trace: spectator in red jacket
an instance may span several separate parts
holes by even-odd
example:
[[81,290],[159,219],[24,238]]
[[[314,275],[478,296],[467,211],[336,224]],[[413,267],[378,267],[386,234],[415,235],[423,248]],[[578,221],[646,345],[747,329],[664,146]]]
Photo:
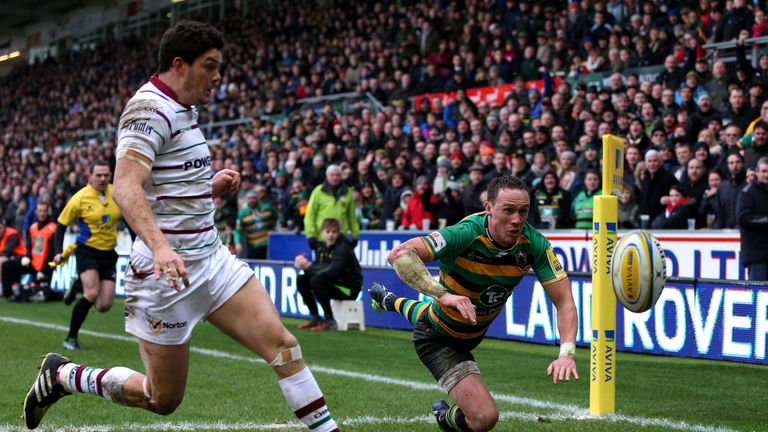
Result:
[[[430,227],[436,227],[436,220],[434,214],[424,210],[423,197],[429,185],[429,178],[425,176],[419,176],[416,181],[416,185],[413,197],[409,202],[403,214],[401,226],[409,228],[423,229],[423,220],[428,219]],[[431,197],[429,202],[433,203],[437,202],[436,197]]]

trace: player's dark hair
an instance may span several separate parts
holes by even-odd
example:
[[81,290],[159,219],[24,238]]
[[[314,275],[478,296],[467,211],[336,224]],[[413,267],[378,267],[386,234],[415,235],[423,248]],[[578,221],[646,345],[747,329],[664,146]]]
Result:
[[492,203],[494,203],[500,190],[505,189],[521,190],[527,193],[529,193],[528,187],[524,181],[518,177],[510,175],[495,177],[489,184],[487,191],[487,200]]
[[221,32],[210,24],[186,20],[182,20],[165,32],[161,39],[158,54],[158,67],[157,74],[167,71],[171,68],[174,58],[179,57],[186,63],[190,65],[202,54],[212,49],[222,50],[223,46],[223,36]]
[[96,159],[98,160],[94,160],[89,164],[88,169],[88,174],[92,174],[95,167],[98,166],[103,166],[110,167],[109,163],[105,160],[101,159]]
[[334,228],[338,230],[340,230],[340,223],[337,219],[333,218],[327,218],[323,220],[322,225],[322,229],[329,229]]

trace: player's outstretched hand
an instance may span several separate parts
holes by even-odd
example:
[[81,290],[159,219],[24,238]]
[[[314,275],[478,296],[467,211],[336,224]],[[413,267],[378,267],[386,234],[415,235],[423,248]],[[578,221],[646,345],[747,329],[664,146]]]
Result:
[[171,247],[166,245],[153,251],[154,271],[155,279],[160,279],[161,275],[167,280],[169,287],[179,292],[182,288],[180,281],[183,281],[185,287],[189,287],[188,274],[182,259]]
[[564,355],[551,362],[547,369],[547,375],[553,377],[553,381],[556,385],[560,381],[570,381],[572,375],[577,381],[579,377],[576,366],[575,359]]
[[438,301],[442,306],[451,308],[459,311],[464,319],[476,325],[476,308],[468,297],[446,293]]
[[227,169],[223,169],[215,174],[212,180],[212,193],[215,198],[226,193],[234,193],[239,189],[240,183],[240,174],[233,170]]

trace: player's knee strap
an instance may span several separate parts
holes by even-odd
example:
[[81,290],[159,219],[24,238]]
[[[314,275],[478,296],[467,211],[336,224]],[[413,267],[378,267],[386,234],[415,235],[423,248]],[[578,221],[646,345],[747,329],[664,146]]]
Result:
[[470,374],[480,374],[480,370],[475,361],[467,360],[454,366],[441,376],[438,380],[438,384],[448,393],[452,390],[453,387]]
[[151,394],[149,391],[148,386],[148,381],[146,375],[143,381],[143,391],[147,401],[153,402]]
[[270,366],[275,367],[284,365],[290,362],[297,361],[302,359],[302,355],[300,346],[296,344],[296,346],[286,349],[280,351],[272,362],[270,362]]

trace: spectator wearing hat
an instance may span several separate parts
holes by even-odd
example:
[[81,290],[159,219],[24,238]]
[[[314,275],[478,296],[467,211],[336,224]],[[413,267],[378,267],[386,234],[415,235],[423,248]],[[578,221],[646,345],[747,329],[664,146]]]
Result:
[[409,187],[405,187],[402,192],[398,206],[393,213],[394,218],[396,227],[400,229],[405,229],[409,228],[401,224],[403,214],[409,203],[412,199],[414,194],[413,190]]
[[425,209],[425,199],[435,203],[438,200],[430,194],[425,197],[425,193],[430,187],[430,181],[428,177],[424,176],[420,176],[416,180],[412,199],[409,200],[406,207],[403,212],[401,222],[401,226],[412,229],[422,229],[424,220],[429,219],[430,227],[436,227],[436,218],[434,214]]
[[576,174],[583,178],[588,170],[599,170],[600,166],[599,155],[599,147],[596,141],[592,140],[585,145],[583,151],[577,160],[576,167]]
[[499,116],[496,114],[492,113],[487,116],[485,128],[483,132],[483,141],[492,142],[494,141],[500,130],[500,123]]
[[432,191],[437,195],[441,194],[444,190],[451,177],[450,173],[451,167],[451,163],[449,158],[445,156],[439,156],[437,159],[436,169],[436,173],[433,180],[432,185]]
[[449,159],[451,167],[450,172],[451,178],[458,179],[464,176],[467,172],[464,165],[465,156],[458,150],[451,153]]
[[573,40],[579,41],[590,34],[593,23],[589,16],[588,11],[581,8],[580,2],[573,2],[568,5],[567,12],[566,33],[573,38]]
[[564,228],[573,228],[571,217],[572,197],[570,193],[559,186],[559,178],[554,170],[549,170],[543,174],[540,185],[532,192],[532,197],[531,202],[532,208],[529,212],[529,221],[537,227],[547,229],[551,227],[563,229]]
[[634,145],[641,149],[649,148],[651,144],[649,139],[645,132],[645,125],[642,119],[636,117],[631,120],[629,124],[629,129],[626,137],[628,145]]
[[478,164],[473,164],[469,170],[469,181],[463,188],[461,201],[466,215],[473,214],[484,210],[483,204],[480,200],[480,194],[486,189],[486,183],[483,182],[483,177],[484,167]]
[[495,151],[489,142],[485,142],[481,143],[480,154],[478,161],[478,164],[482,166],[484,175],[494,170],[494,166],[493,162]]
[[697,136],[701,130],[707,128],[711,120],[718,115],[717,111],[712,107],[712,99],[708,92],[704,91],[699,96],[697,102],[697,107],[689,118],[686,127],[692,137]]

